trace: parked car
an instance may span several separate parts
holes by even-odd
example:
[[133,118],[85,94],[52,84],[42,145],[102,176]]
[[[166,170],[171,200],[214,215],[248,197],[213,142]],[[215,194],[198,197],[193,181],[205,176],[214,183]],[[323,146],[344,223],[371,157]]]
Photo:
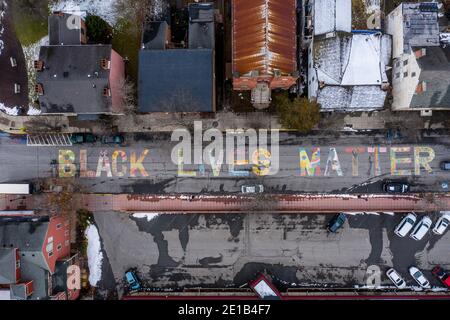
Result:
[[123,135],[121,134],[116,134],[112,135],[107,135],[102,137],[102,143],[105,144],[120,144],[124,143],[125,139]]
[[75,133],[71,135],[70,139],[73,144],[89,143],[93,143],[97,141],[97,137],[94,135],[90,133]]
[[409,192],[410,188],[410,187],[407,183],[403,182],[387,181],[383,184],[383,189],[385,192],[392,193],[404,193]]
[[339,213],[332,218],[328,224],[327,229],[330,232],[335,233],[339,229],[342,227],[346,220],[346,214],[343,213]]
[[410,237],[417,241],[418,241],[422,240],[431,227],[432,222],[430,218],[428,216],[424,216],[414,228],[411,234],[410,233]]
[[411,230],[416,222],[417,218],[417,216],[413,213],[408,213],[401,221],[397,226],[394,231],[395,234],[400,237],[405,237]]
[[446,171],[450,170],[450,161],[442,161],[440,164],[440,168],[445,171]]
[[406,287],[406,283],[404,280],[395,269],[391,268],[386,272],[387,277],[392,281],[397,288],[402,289]]
[[264,191],[264,186],[262,185],[257,185],[247,186],[245,185],[241,187],[241,192],[244,193],[263,193]]
[[439,235],[443,235],[450,223],[450,215],[446,214],[444,214],[439,218],[434,227],[432,230],[434,234]]
[[421,287],[426,289],[431,287],[429,282],[424,275],[417,267],[413,266],[412,266],[409,268],[409,272],[412,277]]
[[437,266],[432,269],[432,274],[438,278],[447,288],[450,288],[450,275],[446,270],[439,266]]
[[132,290],[140,290],[142,287],[138,278],[133,270],[129,270],[125,273],[125,277],[128,284]]

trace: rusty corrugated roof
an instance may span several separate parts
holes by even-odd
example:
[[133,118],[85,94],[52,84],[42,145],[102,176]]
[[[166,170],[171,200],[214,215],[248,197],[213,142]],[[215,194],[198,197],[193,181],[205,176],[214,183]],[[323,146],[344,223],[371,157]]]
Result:
[[238,71],[241,75],[257,69],[261,74],[273,74],[273,69],[279,69],[284,74],[289,74],[297,70],[296,55],[296,0],[233,0],[233,71]]

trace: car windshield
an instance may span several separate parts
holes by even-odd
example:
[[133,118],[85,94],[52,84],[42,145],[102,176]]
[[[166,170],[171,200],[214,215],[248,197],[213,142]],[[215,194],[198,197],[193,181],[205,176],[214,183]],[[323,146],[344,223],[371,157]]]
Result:
[[418,271],[414,273],[414,277],[416,278],[420,278],[422,275],[423,274],[419,271]]
[[408,222],[410,224],[414,224],[414,221],[412,219],[408,218],[407,217],[406,222]]

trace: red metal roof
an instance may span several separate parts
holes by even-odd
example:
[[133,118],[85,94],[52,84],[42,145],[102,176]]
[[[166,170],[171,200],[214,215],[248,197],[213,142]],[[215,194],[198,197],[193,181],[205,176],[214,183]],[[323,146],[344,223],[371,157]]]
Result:
[[272,75],[274,69],[279,69],[284,74],[290,74],[297,70],[296,47],[296,0],[233,0],[233,72],[238,72],[242,75],[256,70],[263,74],[268,74]]

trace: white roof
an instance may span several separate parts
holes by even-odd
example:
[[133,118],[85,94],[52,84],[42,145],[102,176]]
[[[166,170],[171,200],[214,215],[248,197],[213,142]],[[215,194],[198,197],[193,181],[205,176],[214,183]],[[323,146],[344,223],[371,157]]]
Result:
[[314,34],[317,35],[325,34],[330,32],[339,31],[351,32],[352,15],[351,10],[351,0],[314,0]]
[[352,40],[350,58],[342,79],[341,85],[381,85],[382,81],[381,71],[382,61],[380,36],[375,34],[354,34]]

